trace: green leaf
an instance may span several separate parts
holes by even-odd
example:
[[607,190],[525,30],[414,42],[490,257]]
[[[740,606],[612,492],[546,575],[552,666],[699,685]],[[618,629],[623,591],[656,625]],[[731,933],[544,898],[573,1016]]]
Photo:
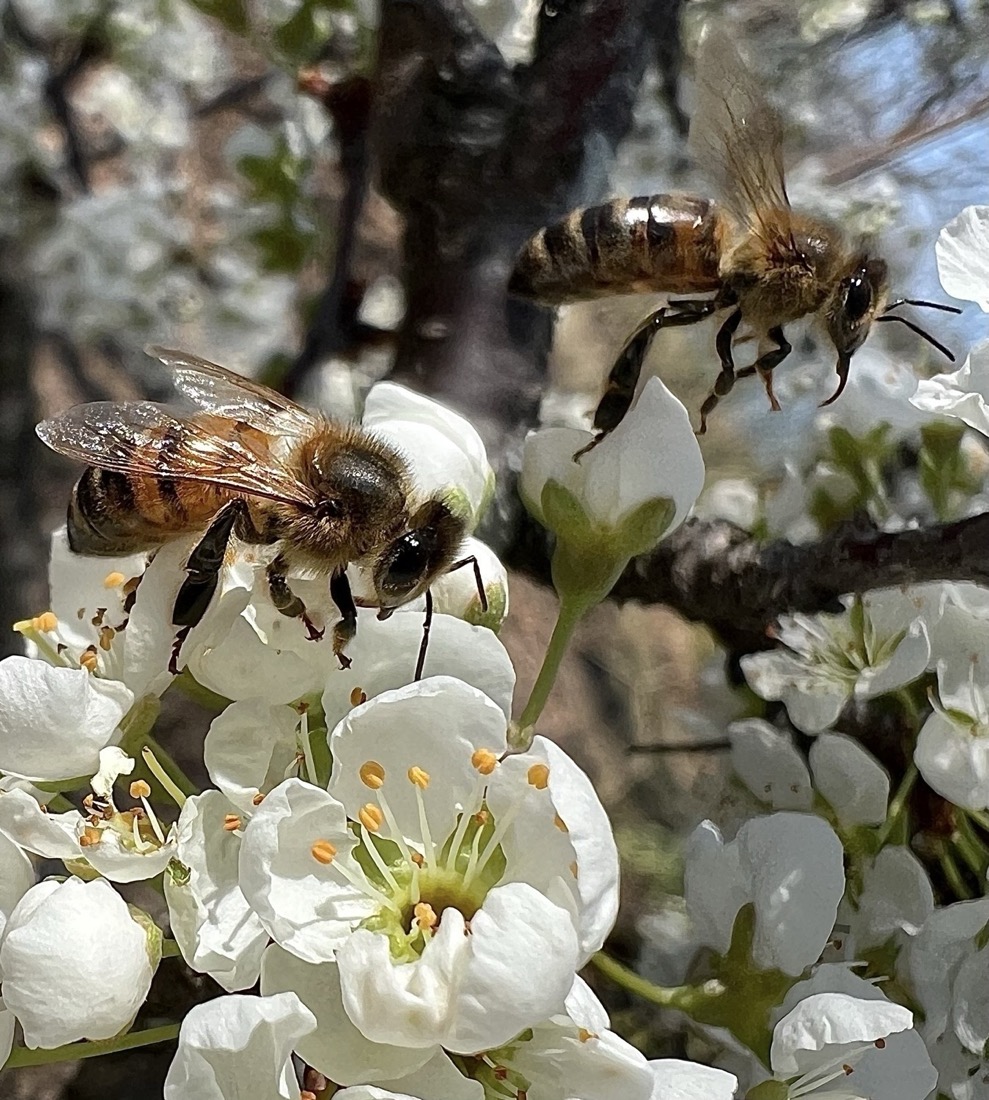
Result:
[[246,0],[190,0],[191,5],[204,14],[215,19],[230,31],[240,35],[246,34],[250,27],[250,21]]

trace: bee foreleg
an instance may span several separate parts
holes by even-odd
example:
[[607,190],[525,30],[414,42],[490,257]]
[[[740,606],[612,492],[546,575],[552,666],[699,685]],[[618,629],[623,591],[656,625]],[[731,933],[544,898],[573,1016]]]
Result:
[[341,615],[341,619],[333,626],[333,651],[340,663],[342,669],[349,668],[352,662],[345,654],[346,647],[356,634],[357,626],[357,611],[346,573],[342,570],[332,574],[330,580],[330,594]]
[[191,552],[185,564],[186,578],[179,590],[173,606],[172,621],[173,625],[191,628],[200,622],[217,587],[228,543],[234,527],[247,511],[246,501],[234,498],[217,512],[206,531]]
[[414,681],[419,681],[422,677],[427,650],[433,615],[433,602],[431,593],[428,588],[425,593],[425,613],[421,641],[414,676]]
[[301,618],[306,629],[309,640],[319,641],[324,635],[324,631],[317,628],[309,618],[305,604],[292,590],[288,583],[286,575],[287,563],[282,555],[278,555],[267,567],[267,578],[270,598],[277,611],[289,618]]
[[720,398],[728,394],[733,387],[735,380],[734,362],[731,347],[733,337],[742,319],[741,309],[736,309],[727,318],[717,333],[716,348],[721,364],[721,372],[715,382],[712,392],[704,401],[700,410],[700,426],[695,434],[702,435],[706,432],[707,418],[718,403]]

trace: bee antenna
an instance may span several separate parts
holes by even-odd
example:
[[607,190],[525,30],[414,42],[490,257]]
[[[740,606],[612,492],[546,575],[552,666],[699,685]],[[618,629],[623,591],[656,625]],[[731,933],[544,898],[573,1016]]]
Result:
[[900,298],[888,305],[883,312],[885,314],[902,305],[908,305],[933,309],[956,314],[960,314],[964,311],[961,308],[950,305],[922,300]]
[[955,363],[955,357],[950,350],[931,335],[910,320],[899,315],[885,314],[877,318],[877,322],[895,321],[903,324],[912,331],[931,344],[951,362]]

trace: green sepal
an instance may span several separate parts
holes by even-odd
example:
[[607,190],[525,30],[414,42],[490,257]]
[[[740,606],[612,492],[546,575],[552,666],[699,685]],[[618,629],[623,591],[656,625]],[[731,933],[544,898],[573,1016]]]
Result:
[[676,511],[675,501],[670,498],[655,498],[645,502],[632,512],[615,531],[611,538],[612,542],[620,545],[622,553],[630,557],[649,551],[660,541],[674,519]]
[[588,517],[578,497],[563,484],[551,478],[547,480],[542,491],[540,504],[544,525],[562,539],[579,544],[589,544],[595,541],[598,534]]
[[768,1079],[752,1087],[745,1093],[745,1100],[788,1100],[789,1088],[783,1081]]
[[146,939],[146,947],[152,971],[156,971],[161,960],[163,935],[162,931],[146,912],[133,904],[128,904],[129,913],[133,921],[140,926],[145,933]]

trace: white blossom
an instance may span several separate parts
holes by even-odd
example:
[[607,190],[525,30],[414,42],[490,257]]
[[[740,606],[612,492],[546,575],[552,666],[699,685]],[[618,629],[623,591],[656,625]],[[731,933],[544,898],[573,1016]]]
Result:
[[969,680],[953,688],[946,682],[951,666],[945,662],[938,662],[939,702],[920,730],[914,751],[914,761],[927,784],[943,797],[963,808],[981,810],[989,807],[989,690],[975,678],[976,664],[968,664]]
[[842,847],[832,828],[817,816],[783,812],[745,822],[732,842],[725,843],[719,830],[710,820],[699,825],[688,840],[685,852],[685,896],[690,917],[701,940],[723,955],[728,949],[739,910],[746,905],[753,905],[755,918],[752,952],[754,964],[761,968],[776,968],[795,976],[818,959],[831,934],[845,882]]
[[0,942],[0,970],[6,1007],[19,1019],[27,1047],[54,1048],[79,1039],[109,1039],[129,1025],[147,995],[154,970],[147,931],[132,916],[125,902],[104,879],[86,882],[71,877],[62,883],[49,880],[36,885],[26,892],[9,917]]
[[958,299],[977,302],[984,312],[989,312],[989,206],[974,205],[965,208],[941,230],[936,246],[938,269],[942,286],[947,293]]
[[984,341],[973,347],[963,364],[953,371],[942,373],[918,382],[916,391],[910,402],[916,407],[929,413],[942,415],[960,420],[985,436],[989,435],[989,341]]
[[774,810],[810,810],[813,802],[813,791],[810,774],[804,756],[795,748],[792,735],[787,731],[777,729],[761,719],[754,718],[733,722],[727,730],[731,746],[731,761],[735,772],[756,798],[766,803]]
[[196,1005],[185,1015],[180,1031],[178,1048],[164,1083],[164,1100],[299,1100],[300,1091],[291,1057],[296,1044],[316,1026],[313,1016],[293,992],[285,992],[267,998],[233,994]]
[[[1,943],[8,916],[35,882],[34,869],[28,856],[12,841],[0,832],[0,939]],[[6,1007],[0,994],[0,1068],[8,1057],[12,1044],[16,1017]],[[0,968],[0,984],[4,974]]]
[[888,773],[858,741],[843,734],[825,733],[816,738],[810,749],[808,757],[815,787],[832,808],[840,825],[847,828],[862,825],[879,825],[886,819],[890,782]]

